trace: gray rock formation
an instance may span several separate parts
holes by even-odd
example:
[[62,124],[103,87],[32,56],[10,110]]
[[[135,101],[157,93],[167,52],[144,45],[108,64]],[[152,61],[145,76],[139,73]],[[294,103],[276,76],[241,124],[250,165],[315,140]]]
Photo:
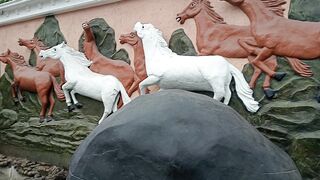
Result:
[[295,180],[301,180],[299,172],[293,162],[287,154],[263,136],[236,112],[231,108],[206,96],[179,90],[167,90],[150,95],[140,96],[104,121],[84,140],[73,156],[69,169],[69,180],[90,179],[122,180],[149,179],[156,180],[160,179],[175,180],[202,180],[206,179],[241,180],[282,180],[286,179]]

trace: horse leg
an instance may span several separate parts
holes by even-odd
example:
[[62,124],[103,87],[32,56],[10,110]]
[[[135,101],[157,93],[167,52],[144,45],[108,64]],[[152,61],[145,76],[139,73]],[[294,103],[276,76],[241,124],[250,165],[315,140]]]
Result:
[[134,92],[138,90],[139,95],[140,94],[139,89],[139,84],[141,81],[139,77],[134,73],[134,81],[128,91],[129,98],[133,93]]
[[62,86],[62,90],[63,90],[65,96],[66,102],[68,108],[68,112],[72,112],[74,109],[74,107],[72,107],[72,103],[71,98],[69,93],[69,89],[72,89],[72,85],[71,84],[67,82],[68,83],[66,83]]
[[227,105],[229,104],[231,97],[232,94],[230,88],[230,84],[232,79],[231,75],[230,77],[224,87],[225,89],[225,95],[223,103]]
[[265,60],[271,56],[272,56],[272,50],[268,48],[264,47],[261,52],[253,61],[253,64],[259,68],[263,71],[268,75],[277,80],[277,81],[281,81],[284,77],[287,74],[284,72],[276,72],[273,70],[272,70],[265,64],[262,62]]
[[[48,97],[46,93],[44,92],[38,92],[38,96],[40,100],[41,104],[40,118],[39,122],[42,123],[44,122],[45,118],[46,111],[48,104]],[[42,91],[44,91],[43,89]]]
[[281,81],[286,74],[287,73],[281,72],[276,72],[270,69],[264,62],[267,59],[272,56],[272,49],[266,48],[268,47],[259,48],[254,38],[243,38],[238,40],[239,45],[245,49],[245,50],[251,54],[257,55],[257,56],[253,61],[252,59],[252,64],[256,66],[268,75],[272,77],[278,81]]
[[117,105],[117,101],[116,101],[118,94],[119,93],[110,92],[112,93],[108,92],[104,92],[103,94],[102,92],[102,101],[104,105],[104,111],[103,115],[99,121],[98,124],[100,124],[112,111],[115,105],[116,107]]
[[217,100],[217,101],[221,102],[222,98],[224,98],[226,93],[225,88],[225,86],[222,80],[220,79],[214,78],[216,79],[211,79],[207,81],[210,83],[210,84],[214,93],[213,99]]
[[139,87],[141,95],[144,95],[145,93],[145,89],[149,86],[157,84],[160,82],[160,79],[157,77],[153,75],[149,76],[144,80],[141,83],[140,81]]
[[[266,74],[266,76],[263,84],[264,94],[266,95],[267,99],[272,99],[275,95],[277,91],[274,90],[270,88],[271,86],[271,78],[270,76]],[[266,63],[271,70],[275,71],[277,68],[277,61],[276,56],[274,56],[272,57],[266,61]]]
[[74,104],[76,108],[80,109],[84,106],[82,104],[78,102],[78,99],[77,101],[75,94],[77,93],[73,90],[72,89],[70,93]]
[[253,74],[249,83],[250,88],[253,89],[255,88],[256,84],[256,83],[258,79],[261,74],[262,71],[254,65],[253,66],[252,61],[254,58],[253,56],[249,56],[248,59],[254,70]]
[[18,88],[15,82],[14,82],[12,83],[11,84],[11,93],[13,100],[16,105],[19,103],[19,99],[17,97],[17,90]]
[[49,96],[49,101],[50,105],[48,113],[47,122],[49,122],[55,119],[53,119],[53,113],[52,115],[55,103],[54,96],[53,97],[53,92],[51,89]]

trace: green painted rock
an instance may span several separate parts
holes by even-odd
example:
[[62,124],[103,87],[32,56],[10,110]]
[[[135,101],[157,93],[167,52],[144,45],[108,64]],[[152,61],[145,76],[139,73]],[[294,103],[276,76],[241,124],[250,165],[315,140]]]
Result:
[[[231,101],[231,106],[235,109],[254,125],[261,132],[267,137],[289,153],[296,163],[304,179],[316,179],[320,178],[320,103],[316,102],[316,97],[319,93],[320,77],[320,59],[304,62],[312,67],[312,71],[314,72],[314,76],[309,78],[305,78],[295,75],[286,61],[282,58],[278,58],[279,67],[278,71],[288,72],[287,76],[280,82],[272,81],[272,88],[278,90],[277,97],[271,101],[265,98],[261,87],[265,76],[260,77],[255,90],[254,91],[256,100],[259,100],[262,107],[256,114],[251,114],[247,112],[240,101],[238,101],[234,94]],[[319,1],[296,0],[292,0],[289,18],[307,21],[320,21],[319,5]],[[248,82],[254,70],[248,64],[243,71]]]
[[169,41],[169,48],[174,52],[180,55],[191,56],[196,56],[197,54],[192,42],[188,36],[185,33],[183,29],[179,29],[173,32]]
[[[51,16],[47,16],[44,21],[34,34],[34,36],[41,40],[46,46],[51,47],[52,47],[66,41],[60,29],[58,20],[53,15]],[[32,66],[35,66],[36,64],[36,54],[32,51],[30,55],[29,62]]]
[[[130,60],[128,54],[125,49],[120,49],[118,52],[116,49],[116,42],[114,29],[108,25],[106,21],[102,18],[96,18],[89,21],[89,24],[92,29],[95,38],[96,44],[101,54],[109,58],[116,60],[122,60],[130,64]],[[82,34],[79,40],[79,51],[83,52],[83,48],[84,34]],[[81,28],[81,26],[78,27]]]

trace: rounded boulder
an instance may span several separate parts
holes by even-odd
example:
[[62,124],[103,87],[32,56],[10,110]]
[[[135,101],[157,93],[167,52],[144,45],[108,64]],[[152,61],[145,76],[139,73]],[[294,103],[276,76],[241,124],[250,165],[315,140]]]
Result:
[[149,95],[140,96],[106,119],[83,141],[73,156],[69,169],[69,180],[162,180],[244,180],[300,180],[301,176],[294,163],[287,154],[268,140],[231,108],[206,96],[179,90],[168,90]]

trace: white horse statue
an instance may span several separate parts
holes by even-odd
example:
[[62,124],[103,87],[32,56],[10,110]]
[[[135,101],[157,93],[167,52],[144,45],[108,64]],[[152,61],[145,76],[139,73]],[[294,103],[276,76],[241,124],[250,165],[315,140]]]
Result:
[[76,93],[86,96],[99,101],[102,101],[104,106],[104,112],[102,117],[99,121],[99,125],[111,112],[115,112],[117,109],[117,105],[119,98],[119,92],[121,95],[124,105],[130,102],[131,100],[123,86],[119,80],[113,76],[109,75],[104,75],[92,72],[88,67],[90,65],[90,61],[86,59],[84,54],[75,50],[68,46],[64,42],[47,50],[42,50],[39,55],[41,57],[44,59],[49,57],[53,59],[60,59],[65,69],[65,77],[67,82],[61,87],[65,95],[68,108],[72,106],[72,102],[70,98],[69,90],[72,97],[74,103],[77,104],[78,102],[75,97]]
[[214,99],[220,101],[224,98],[223,104],[228,105],[231,97],[231,92],[229,85],[233,76],[236,83],[236,90],[238,95],[245,105],[248,111],[255,112],[259,109],[258,101],[257,103],[252,96],[253,92],[244,78],[242,73],[221,56],[180,56],[172,52],[163,38],[162,33],[151,24],[144,24],[137,22],[134,27],[134,29],[142,40],[145,54],[145,58],[148,77],[139,84],[141,94],[143,94],[146,87],[155,84],[159,85],[161,89],[181,89],[195,91],[214,91]]

